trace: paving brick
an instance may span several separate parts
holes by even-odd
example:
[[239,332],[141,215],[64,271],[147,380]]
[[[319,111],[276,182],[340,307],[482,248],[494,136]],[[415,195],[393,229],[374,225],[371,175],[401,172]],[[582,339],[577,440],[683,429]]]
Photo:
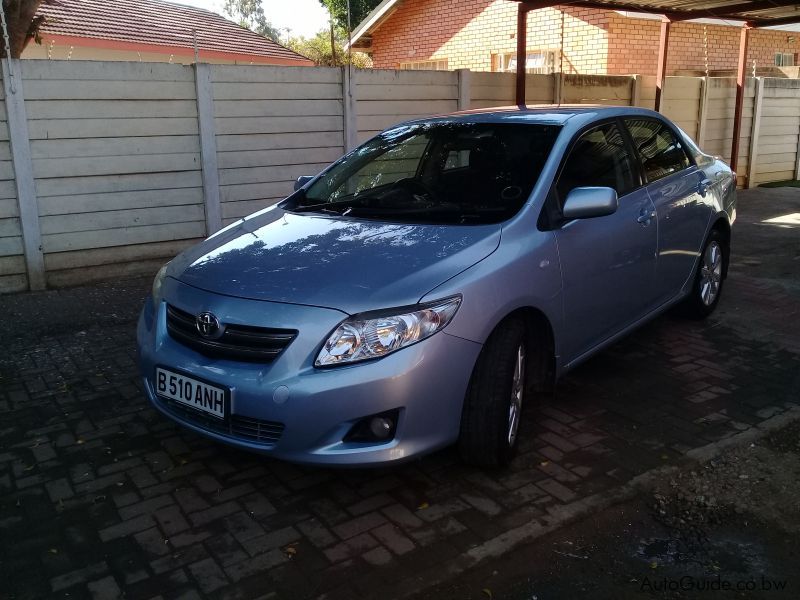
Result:
[[152,513],[164,533],[168,536],[173,536],[178,533],[182,532],[189,528],[189,525],[181,511],[177,505],[172,504],[158,509]]
[[240,543],[264,535],[265,531],[263,527],[254,519],[249,515],[242,511],[226,517],[223,521],[225,530],[232,534]]
[[244,560],[224,568],[224,571],[233,582],[237,582],[246,577],[262,572],[264,572],[288,561],[289,557],[279,549],[276,549]]
[[228,584],[229,582],[224,572],[213,559],[209,558],[189,565],[188,568],[194,580],[198,585],[203,593],[209,594]]
[[45,483],[45,487],[52,502],[56,502],[73,497],[74,493],[67,479],[65,478],[59,478],[59,479]]
[[153,557],[164,556],[170,552],[170,548],[167,541],[157,527],[153,527],[135,534],[134,538],[144,552]]
[[205,541],[205,545],[217,559],[218,562],[224,567],[247,559],[249,555],[245,551],[241,545],[233,536],[228,533],[223,534],[212,537]]
[[183,488],[178,490],[174,493],[174,497],[180,505],[185,514],[204,510],[211,506],[205,499],[201,497],[195,489],[191,488]]
[[378,509],[394,502],[393,498],[387,494],[380,493],[360,501],[347,507],[348,512],[355,516],[361,515]]
[[334,563],[343,561],[362,554],[378,545],[378,542],[369,533],[363,533],[342,542],[325,550],[324,553],[330,562]]
[[101,579],[90,582],[87,585],[91,597],[95,600],[119,600],[123,598],[122,593],[115,579],[111,576],[108,576]]
[[174,504],[173,498],[168,495],[163,495],[140,502],[119,508],[118,512],[122,519],[128,519],[137,516],[146,514],[151,515],[157,510]]
[[461,494],[461,498],[478,510],[490,516],[494,516],[502,512],[502,507],[497,503],[488,497],[476,495],[471,493]]
[[247,512],[256,519],[260,519],[275,514],[277,511],[275,507],[264,494],[258,492],[241,498],[241,502]]
[[374,528],[386,522],[386,518],[378,512],[372,512],[350,520],[333,527],[334,533],[344,540],[350,538]]
[[577,446],[566,439],[552,432],[549,431],[540,435],[539,439],[555,447],[563,452],[568,453],[577,450]]
[[293,527],[285,527],[253,538],[249,538],[245,540],[240,540],[244,548],[251,556],[285,546],[301,538],[301,534]]
[[424,507],[416,511],[416,515],[424,521],[431,522],[469,508],[468,504],[459,498],[453,498],[448,500]]
[[537,483],[538,486],[543,489],[546,493],[551,495],[566,503],[572,501],[577,497],[575,493],[564,485],[553,479],[548,479]]
[[407,537],[397,527],[390,523],[388,523],[371,531],[372,535],[393,552],[398,555],[402,555],[411,551],[415,548],[415,544]]
[[103,561],[51,578],[50,583],[53,592],[57,592],[71,587],[75,585],[85,583],[89,580],[104,574],[108,569],[107,563]]
[[122,537],[125,537],[142,531],[154,525],[153,518],[149,515],[140,515],[140,516],[130,519],[109,527],[102,529],[97,533],[102,541],[108,541]]
[[385,565],[391,562],[393,557],[389,551],[383,547],[379,546],[364,553],[362,557],[366,562],[374,566],[380,566]]
[[194,527],[198,527],[210,522],[224,517],[240,510],[240,508],[238,504],[234,502],[227,502],[227,503],[219,505],[187,515],[190,521]]
[[329,529],[324,526],[315,519],[310,519],[297,524],[298,528],[301,532],[312,544],[318,548],[325,548],[337,542],[337,538],[333,535]]
[[385,515],[395,523],[407,529],[411,529],[420,527],[425,523],[405,507],[400,504],[394,504],[382,509],[383,514]]
[[175,570],[186,565],[206,559],[209,555],[201,543],[171,552],[167,555],[150,562],[150,566],[155,574],[159,574]]

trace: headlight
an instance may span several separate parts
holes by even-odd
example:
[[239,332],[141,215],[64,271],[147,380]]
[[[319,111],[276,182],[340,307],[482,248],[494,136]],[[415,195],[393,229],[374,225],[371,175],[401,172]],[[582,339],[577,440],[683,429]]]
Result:
[[169,262],[160,268],[155,277],[153,282],[151,291],[154,304],[158,304],[161,299],[161,289],[165,278],[167,269]]
[[365,313],[351,317],[341,323],[326,342],[315,362],[315,366],[320,367],[356,362],[381,357],[427,338],[446,326],[455,314],[461,302],[461,296],[456,296],[434,302],[418,305],[405,312],[396,312],[399,310]]

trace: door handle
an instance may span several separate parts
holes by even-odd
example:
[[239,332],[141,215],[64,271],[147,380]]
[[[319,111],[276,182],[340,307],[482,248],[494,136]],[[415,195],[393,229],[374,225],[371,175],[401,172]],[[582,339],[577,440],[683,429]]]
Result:
[[703,180],[699,182],[697,190],[701,197],[705,197],[709,189],[712,184],[711,180],[707,179],[703,179]]
[[637,222],[645,225],[649,225],[650,221],[656,217],[655,211],[643,212],[637,219]]

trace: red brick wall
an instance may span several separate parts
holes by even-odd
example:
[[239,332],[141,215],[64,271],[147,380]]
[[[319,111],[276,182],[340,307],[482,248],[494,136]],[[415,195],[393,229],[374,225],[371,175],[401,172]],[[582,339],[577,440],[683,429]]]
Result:
[[[740,30],[735,27],[678,22],[671,25],[667,72],[690,70],[704,71],[705,67],[705,55],[707,47],[709,70],[734,70],[737,64],[740,38]],[[658,21],[628,18],[614,13],[609,24],[609,45],[608,74],[655,74],[657,60],[660,25]],[[755,60],[758,68],[773,66],[776,52],[797,53],[800,49],[800,33],[768,30],[753,30],[750,34],[748,66]],[[792,36],[796,41],[790,42]]]
[[[492,54],[516,51],[516,4],[507,0],[405,0],[397,11],[384,22],[373,34],[373,67],[378,68],[398,68],[402,62],[447,58],[449,69],[467,68],[483,71],[492,71]],[[565,54],[564,71],[574,73],[604,73],[606,69],[608,12],[585,9],[573,9],[564,13],[564,26],[568,49]],[[528,49],[559,49],[563,14],[554,7],[530,13],[528,24]]]
[[[516,48],[516,3],[505,0],[404,0],[399,7],[373,34],[373,62],[375,68],[398,68],[402,62],[447,58],[449,69],[468,68],[481,71],[492,71],[492,53],[514,52]],[[659,34],[659,21],[626,17],[613,11],[567,8],[563,13],[565,55],[563,69],[567,73],[596,74],[655,74]],[[675,23],[671,29],[669,72],[691,69],[704,70],[704,47],[703,24]],[[777,51],[796,53],[800,50],[800,33],[757,30],[751,33],[749,61],[756,60],[759,67],[772,66]],[[561,41],[562,12],[554,7],[530,12],[528,19],[528,50],[558,49]],[[734,27],[707,25],[709,69],[734,69],[738,55],[739,30]]]

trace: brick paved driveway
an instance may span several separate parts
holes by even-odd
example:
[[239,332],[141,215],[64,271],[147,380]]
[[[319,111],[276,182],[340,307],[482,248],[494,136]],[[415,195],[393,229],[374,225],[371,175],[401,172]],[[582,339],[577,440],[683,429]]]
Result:
[[417,589],[479,551],[489,553],[496,542],[596,494],[609,493],[648,469],[677,462],[686,451],[743,431],[800,401],[800,225],[762,222],[800,211],[800,189],[742,192],[732,269],[718,313],[703,324],[665,315],[569,375],[538,415],[527,414],[521,455],[506,472],[492,473],[462,467],[451,449],[395,469],[349,471],[302,468],[233,451],[177,429],[149,408],[142,396],[135,369],[134,318],[150,282],[139,279],[118,284],[0,298],[3,336],[0,362],[0,597],[253,598],[387,598]]

